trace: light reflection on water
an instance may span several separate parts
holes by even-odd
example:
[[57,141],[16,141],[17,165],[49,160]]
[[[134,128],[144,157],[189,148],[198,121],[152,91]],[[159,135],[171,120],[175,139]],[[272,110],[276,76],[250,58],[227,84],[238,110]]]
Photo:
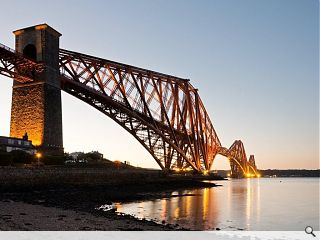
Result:
[[139,218],[146,218],[160,223],[164,221],[171,224],[178,224],[182,227],[189,228],[195,230],[208,230],[218,228],[225,230],[288,230],[302,230],[308,225],[313,226],[313,230],[319,230],[319,178],[262,178],[260,179],[235,179],[228,181],[222,181],[216,182],[224,186],[220,187],[175,191],[170,194],[175,197],[161,199],[151,200],[123,204],[117,203],[118,212],[134,215]]

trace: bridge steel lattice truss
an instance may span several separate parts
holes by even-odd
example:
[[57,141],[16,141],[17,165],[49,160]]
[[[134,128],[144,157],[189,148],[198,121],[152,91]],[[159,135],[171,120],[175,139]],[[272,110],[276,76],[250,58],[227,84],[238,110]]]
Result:
[[[206,173],[210,170],[216,155],[220,154],[228,158],[230,162],[232,176],[237,177],[258,175],[253,154],[247,161],[244,146],[240,140],[235,141],[229,149],[222,147],[212,123],[196,88],[191,85],[189,80],[156,72],[67,50],[59,49],[59,67],[61,83],[61,89],[89,104],[103,113],[119,124],[137,139],[153,157],[160,167],[164,170],[188,171],[192,170],[201,173]],[[9,48],[0,44],[0,74],[4,75],[20,82],[32,82],[35,75],[44,70],[47,66],[40,62],[36,62]]]

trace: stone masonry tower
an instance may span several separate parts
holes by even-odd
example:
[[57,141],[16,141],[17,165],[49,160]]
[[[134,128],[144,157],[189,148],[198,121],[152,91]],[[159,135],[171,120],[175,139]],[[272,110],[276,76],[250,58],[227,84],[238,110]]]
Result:
[[63,154],[62,125],[61,94],[59,75],[59,38],[61,34],[46,24],[42,24],[14,31],[16,42],[16,51],[22,53],[27,57],[45,65],[45,70],[40,73],[36,73],[34,77],[34,81],[30,83],[20,83],[14,80],[13,87],[12,100],[11,119],[10,136],[21,138],[26,132],[33,145],[37,146],[39,150],[46,154],[55,155]]

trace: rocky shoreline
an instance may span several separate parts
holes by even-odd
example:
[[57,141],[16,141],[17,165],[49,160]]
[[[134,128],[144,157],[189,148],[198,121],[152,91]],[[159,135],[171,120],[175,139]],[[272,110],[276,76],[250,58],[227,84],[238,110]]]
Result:
[[[143,219],[137,219],[133,216],[111,212],[105,212],[95,209],[108,202],[126,202],[151,199],[155,199],[172,196],[170,192],[181,189],[190,189],[206,187],[214,187],[218,185],[208,182],[204,182],[202,177],[186,176],[163,176],[158,173],[143,172],[139,173],[125,172],[127,173],[119,172],[119,176],[123,178],[130,175],[132,181],[124,183],[120,180],[111,183],[107,181],[103,183],[90,184],[90,178],[94,177],[94,170],[91,175],[87,172],[76,175],[77,179],[86,178],[85,182],[81,181],[75,182],[66,181],[67,178],[61,178],[59,183],[56,178],[53,183],[49,178],[42,184],[40,182],[29,181],[21,182],[24,178],[20,173],[20,178],[15,178],[15,181],[10,182],[11,178],[2,179],[4,183],[0,187],[0,230],[39,230],[66,231],[71,230],[75,231],[80,230],[106,231],[111,230],[163,230],[167,231],[174,230],[186,230],[177,225],[161,224]],[[67,174],[66,170],[58,170],[60,175]],[[109,175],[108,170],[104,174]],[[113,177],[118,174],[113,173]],[[132,174],[136,174],[133,179]],[[30,176],[25,176],[25,178],[30,178]],[[13,171],[21,171],[14,169]],[[11,175],[16,175],[11,172]]]
[[129,216],[106,215],[90,213],[86,211],[72,210],[68,210],[56,207],[48,207],[38,204],[32,204],[21,202],[17,202],[8,199],[0,201],[0,230],[3,231],[114,231],[129,230],[133,231],[142,230],[163,230],[167,231],[172,230],[177,230],[176,228],[165,225],[161,225],[145,220],[138,220]]

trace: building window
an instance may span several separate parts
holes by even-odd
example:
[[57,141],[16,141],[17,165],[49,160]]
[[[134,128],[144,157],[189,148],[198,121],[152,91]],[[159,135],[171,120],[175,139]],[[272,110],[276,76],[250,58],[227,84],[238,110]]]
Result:
[[14,144],[14,140],[12,139],[8,139],[8,144]]
[[18,145],[21,145],[21,140],[18,140]]

